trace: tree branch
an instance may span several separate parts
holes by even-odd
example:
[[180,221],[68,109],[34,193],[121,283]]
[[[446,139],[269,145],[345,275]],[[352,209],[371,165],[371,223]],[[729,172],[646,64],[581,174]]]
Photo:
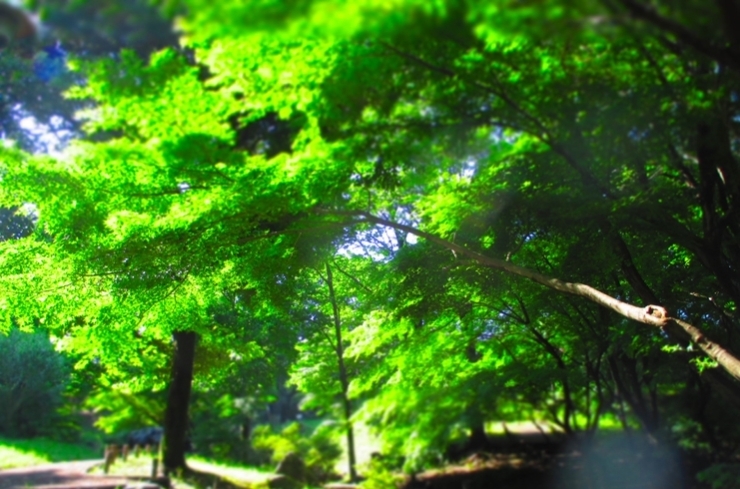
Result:
[[533,271],[506,261],[486,256],[470,249],[413,227],[381,218],[364,211],[316,210],[320,213],[343,216],[353,216],[360,219],[357,223],[369,223],[401,230],[415,235],[459,254],[473,259],[480,265],[502,271],[506,273],[522,277],[562,293],[578,296],[616,312],[626,318],[648,325],[663,328],[669,325],[678,325],[689,337],[694,344],[736,379],[740,381],[740,360],[719,344],[710,340],[700,329],[686,322],[670,317],[663,307],[655,306],[639,307],[621,301],[585,284],[568,282]]
[[613,198],[612,192],[605,186],[584,166],[559,142],[551,130],[537,117],[528,111],[507,94],[501,85],[495,86],[475,80],[467,79],[452,69],[438,66],[415,55],[401,50],[387,43],[380,43],[385,47],[400,57],[422,66],[433,72],[449,77],[458,78],[485,92],[489,93],[499,98],[517,114],[533,126],[532,130],[521,129],[526,133],[531,135],[548,146],[557,154],[564,158],[567,163],[580,174],[584,180],[598,189],[600,193],[608,197]]
[[713,46],[708,42],[698,37],[684,26],[672,20],[662,16],[652,8],[635,0],[618,0],[633,16],[650,24],[664,32],[671,34],[681,43],[710,58],[735,70],[740,71],[740,56],[735,52],[729,49],[720,49]]

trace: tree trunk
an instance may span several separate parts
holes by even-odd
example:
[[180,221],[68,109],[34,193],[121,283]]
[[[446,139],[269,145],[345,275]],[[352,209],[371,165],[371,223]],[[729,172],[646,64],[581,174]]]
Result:
[[[640,382],[637,378],[636,367],[636,361],[623,354],[621,356],[611,355],[608,360],[609,367],[618,393],[621,399],[627,404],[638,419],[646,433],[650,435],[654,434],[658,428],[658,419],[654,414],[646,405]],[[622,371],[626,371],[626,380]]]
[[185,461],[185,453],[189,420],[188,415],[188,409],[192,385],[195,348],[197,337],[196,333],[188,331],[175,331],[173,335],[175,346],[172,364],[171,378],[165,415],[163,449],[163,461],[165,476],[187,468]]
[[343,346],[341,330],[341,321],[333,283],[333,276],[331,268],[328,263],[326,264],[327,280],[330,294],[330,298],[333,311],[336,343],[335,350],[337,357],[340,383],[342,391],[341,394],[345,420],[349,471],[350,480],[354,483],[357,479],[355,447],[353,428],[351,421],[352,411],[352,407],[348,392],[349,388],[349,384],[347,372],[343,357]]
[[477,403],[473,403],[468,410],[468,426],[470,430],[470,434],[465,446],[464,451],[468,453],[487,450],[489,447],[489,441],[485,429],[484,417]]
[[[569,434],[575,432],[571,422],[574,416],[575,409],[568,376],[568,367],[565,363],[562,356],[557,347],[550,342],[540,331],[528,324],[528,329],[532,332],[536,342],[541,345],[546,352],[555,360],[557,367],[561,374],[561,381],[563,389],[564,405],[563,421],[561,426],[565,432]],[[557,410],[553,414],[557,419]]]

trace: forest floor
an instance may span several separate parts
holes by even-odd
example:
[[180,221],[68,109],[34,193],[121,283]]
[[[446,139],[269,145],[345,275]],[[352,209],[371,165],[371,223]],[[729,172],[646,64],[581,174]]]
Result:
[[519,436],[489,436],[489,446],[484,450],[471,454],[457,463],[438,470],[432,470],[416,474],[403,485],[404,489],[487,489],[493,487],[501,489],[691,489],[701,487],[695,480],[695,468],[678,452],[660,447],[643,439],[613,436],[596,440],[575,442],[553,439],[544,440],[540,437],[533,439]]
[[0,471],[0,489],[9,489],[35,487],[42,487],[47,489],[76,488],[90,488],[103,489],[121,487],[126,485],[127,479],[117,476],[93,475],[89,473],[90,468],[102,463],[102,460],[89,460],[87,461],[80,461],[59,463],[5,470]]
[[[0,489],[26,489],[32,487],[47,489],[113,489],[146,480],[149,469],[149,460],[142,456],[130,463],[117,462],[112,468],[110,476],[102,473],[102,460],[95,460],[68,462],[40,465],[12,469],[0,470]],[[276,474],[268,474],[254,470],[220,466],[198,461],[192,461],[188,463],[194,471],[193,475],[200,474],[197,478],[204,487],[217,484],[221,487],[267,487],[267,482]],[[172,487],[179,489],[193,487],[179,480],[173,482]]]
[[[544,451],[538,453],[532,452],[488,454],[478,453],[470,456],[457,465],[417,474],[404,485],[404,489],[488,489],[492,487],[503,489],[687,489],[698,487],[693,478],[679,461],[663,454],[647,454],[638,448],[628,452],[618,447],[600,447],[591,451],[567,450],[555,454]],[[46,489],[64,489],[79,488],[112,489],[124,486],[133,479],[123,475],[90,474],[90,470],[103,461],[95,460],[52,464],[0,471],[0,489],[24,489],[30,487],[40,487]],[[219,487],[250,487],[247,480],[263,488],[269,476],[262,473],[257,481],[253,475],[234,474],[199,466],[194,468],[213,475],[220,481]]]
[[[585,441],[573,442],[552,433],[508,433],[489,435],[486,449],[465,453],[463,449],[458,453],[458,462],[444,468],[417,473],[406,481],[403,489],[521,489],[695,489],[699,487],[695,477],[698,460],[636,436],[608,435]],[[39,487],[47,489],[96,488],[111,489],[144,479],[151,471],[151,456],[142,454],[114,464],[109,475],[102,474],[102,460],[92,460],[40,465],[18,469],[0,470],[0,489]],[[189,464],[193,472],[186,482],[174,481],[174,488],[205,487],[217,485],[221,488],[267,487],[277,475],[252,469],[229,467],[191,459]]]
[[[176,479],[172,481],[172,486],[176,489],[187,489],[191,487],[218,487],[224,489],[231,487],[246,489],[257,487],[263,488],[268,487],[270,481],[278,477],[277,474],[253,468],[215,463],[196,457],[189,457],[187,463],[189,470],[188,474],[184,476],[184,480]],[[151,455],[146,454],[130,455],[127,461],[117,460],[110,468],[109,472],[110,476],[124,477],[136,480],[145,480],[151,475],[152,467]],[[93,467],[92,474],[102,475],[102,466]],[[1,485],[0,489],[4,489]]]

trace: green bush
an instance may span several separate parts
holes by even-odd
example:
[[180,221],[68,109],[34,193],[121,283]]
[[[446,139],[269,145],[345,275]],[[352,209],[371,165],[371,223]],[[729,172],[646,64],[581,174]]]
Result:
[[334,468],[342,452],[336,441],[335,427],[327,422],[321,425],[309,436],[304,435],[304,429],[300,423],[295,422],[288,425],[279,433],[275,433],[269,425],[258,426],[252,433],[252,446],[257,453],[268,454],[271,462],[278,463],[292,452],[299,454],[305,464],[309,483],[317,483],[329,479],[334,473]]
[[699,473],[696,478],[701,482],[707,484],[713,489],[740,489],[740,464],[715,464]]
[[260,416],[260,411],[265,412],[266,404],[256,397],[236,393],[239,389],[238,379],[230,379],[222,384],[216,385],[210,390],[203,390],[194,392],[191,399],[190,413],[192,424],[190,437],[199,455],[224,462],[228,461],[251,465],[258,465],[266,463],[270,454],[256,454],[250,444],[251,430]]
[[0,470],[5,469],[38,465],[48,463],[78,460],[86,460],[98,458],[101,452],[83,445],[66,443],[46,438],[22,439],[7,439],[0,437]]
[[27,333],[14,329],[6,336],[0,334],[0,434],[13,437],[31,437],[51,433],[56,421],[56,412],[63,400],[63,392],[68,379],[68,372],[63,356],[54,349],[47,336],[41,333]]
[[380,456],[373,456],[370,461],[364,469],[363,474],[365,478],[359,486],[363,489],[390,489],[400,487],[406,478],[400,473],[399,468],[403,463],[392,463]]

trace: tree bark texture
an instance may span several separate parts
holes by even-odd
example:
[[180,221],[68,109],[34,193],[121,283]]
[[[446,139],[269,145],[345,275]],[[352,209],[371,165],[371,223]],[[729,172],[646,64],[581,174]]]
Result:
[[186,469],[185,454],[189,421],[188,410],[192,385],[195,350],[197,338],[196,333],[189,331],[175,331],[173,337],[175,346],[172,363],[171,377],[165,415],[163,449],[163,461],[165,476]]

